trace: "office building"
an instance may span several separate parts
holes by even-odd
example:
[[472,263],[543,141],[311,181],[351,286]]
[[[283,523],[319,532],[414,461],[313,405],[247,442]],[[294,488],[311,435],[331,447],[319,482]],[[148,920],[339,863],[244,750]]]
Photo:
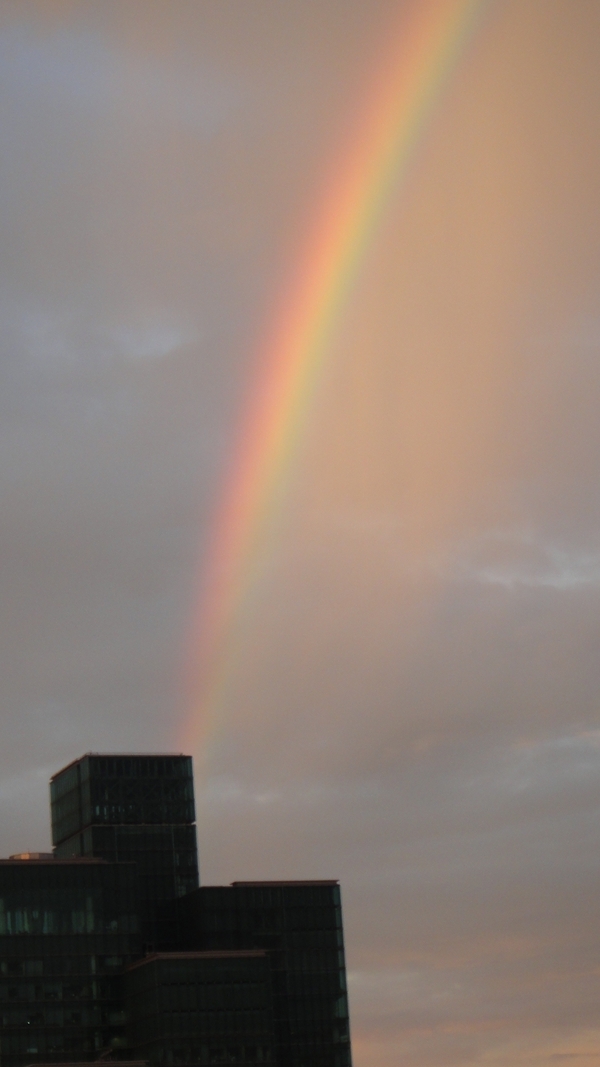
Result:
[[121,976],[124,968],[140,956],[135,863],[108,863],[95,859],[59,860],[27,854],[27,858],[0,859],[0,1063],[5,1067],[17,1067],[40,1060],[95,1060],[105,1051],[117,1052],[126,1045]]
[[236,882],[229,886],[199,886],[191,757],[179,755],[87,755],[60,770],[51,780],[52,853],[22,853],[0,863],[0,1067],[120,1060],[155,1067],[200,1067],[221,1063],[260,1067],[351,1067],[340,889],[337,881],[277,882]]
[[272,989],[276,1062],[291,1067],[344,1067],[350,1064],[349,1024],[340,893],[339,885],[336,881],[306,882],[237,882],[227,887],[202,887],[176,902],[180,945],[205,950],[224,948],[235,950],[262,948],[269,956]]
[[61,858],[81,856],[102,858],[111,862],[121,861],[136,862],[139,874],[139,911],[144,944],[151,950],[163,939],[156,927],[156,911],[159,904],[185,894],[198,886],[198,868],[192,762],[191,757],[182,755],[142,755],[136,756],[88,754],[72,763],[51,778],[51,813],[54,854]]
[[269,960],[265,950],[231,951],[217,951],[152,954],[129,966],[125,972],[124,1003],[129,1023],[130,1044],[136,1056],[166,1067],[183,1064],[237,1063],[250,1067],[262,1067],[276,1063],[273,1045],[273,1015]]

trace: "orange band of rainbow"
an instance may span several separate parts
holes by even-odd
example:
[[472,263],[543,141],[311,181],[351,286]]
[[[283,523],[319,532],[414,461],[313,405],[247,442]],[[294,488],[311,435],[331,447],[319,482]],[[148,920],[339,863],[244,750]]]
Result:
[[352,148],[336,169],[323,195],[313,225],[263,351],[253,393],[247,401],[231,469],[216,516],[188,652],[188,710],[181,743],[196,751],[220,704],[241,619],[260,564],[269,528],[277,511],[306,414],[337,323],[368,244],[384,212],[390,196],[403,177],[420,134],[485,5],[485,0],[415,0],[393,34],[393,48],[381,65],[358,124]]

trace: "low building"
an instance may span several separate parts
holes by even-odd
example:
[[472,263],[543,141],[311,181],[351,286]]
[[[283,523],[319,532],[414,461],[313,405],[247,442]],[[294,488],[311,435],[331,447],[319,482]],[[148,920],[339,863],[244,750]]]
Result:
[[191,1064],[236,1063],[256,1067],[275,1063],[273,1040],[273,1013],[269,959],[265,950],[165,953],[153,954],[129,966],[125,973],[124,1002],[129,1023],[129,1042],[134,1054],[162,1067]]
[[40,1060],[95,1060],[103,1051],[124,1049],[126,1042],[122,995],[122,972],[141,952],[137,910],[137,871],[134,863],[110,864],[99,859],[57,860],[52,857],[0,860],[0,1062],[3,1067],[16,1067]]
[[234,950],[261,948],[268,952],[273,1002],[276,1063],[292,1067],[350,1067],[349,1021],[340,892],[338,881],[283,881],[279,882],[236,882],[229,886],[203,886],[175,902],[180,946],[208,950],[219,947]]

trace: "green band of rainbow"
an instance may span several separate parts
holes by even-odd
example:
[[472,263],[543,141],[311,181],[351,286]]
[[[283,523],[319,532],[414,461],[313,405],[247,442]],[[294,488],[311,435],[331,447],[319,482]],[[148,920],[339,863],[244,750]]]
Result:
[[255,577],[267,535],[278,507],[292,460],[320,372],[328,356],[332,337],[368,244],[377,228],[392,192],[403,178],[420,134],[485,5],[485,0],[415,0],[404,12],[392,36],[393,48],[383,60],[360,118],[351,150],[336,168],[322,198],[315,220],[264,350],[254,392],[247,404],[230,474],[218,510],[188,652],[189,708],[181,743],[196,749],[218,710],[229,671],[236,637]]

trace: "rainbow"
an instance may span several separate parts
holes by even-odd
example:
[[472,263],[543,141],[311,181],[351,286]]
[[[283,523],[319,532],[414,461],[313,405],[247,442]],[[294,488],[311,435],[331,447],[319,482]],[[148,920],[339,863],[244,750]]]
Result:
[[357,122],[350,152],[344,153],[326,186],[315,218],[262,350],[252,393],[247,400],[234,451],[231,469],[216,515],[187,654],[187,688],[189,709],[181,742],[196,751],[220,705],[251,595],[267,551],[268,538],[289,479],[290,466],[337,324],[364,255],[382,217],[391,194],[406,173],[413,151],[447,80],[472,33],[487,0],[416,0],[402,9],[402,16],[391,37],[393,46],[381,65]]

